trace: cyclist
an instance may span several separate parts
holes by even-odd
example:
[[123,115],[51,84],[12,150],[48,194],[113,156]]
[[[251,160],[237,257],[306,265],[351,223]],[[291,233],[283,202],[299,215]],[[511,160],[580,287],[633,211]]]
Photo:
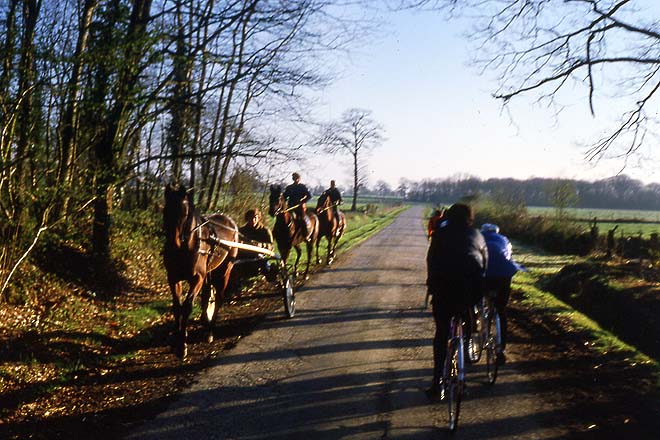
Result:
[[481,299],[483,277],[487,266],[488,256],[485,240],[480,232],[473,227],[473,211],[469,205],[459,203],[451,206],[445,213],[445,218],[433,232],[427,255],[427,284],[428,292],[432,297],[432,307],[435,324],[435,334],[433,343],[434,363],[432,385],[426,392],[430,398],[442,398],[442,374],[446,354],[449,325],[452,314],[461,313]]
[[504,364],[506,360],[505,353],[507,334],[507,322],[506,307],[509,300],[511,289],[511,283],[513,275],[520,270],[525,270],[525,268],[514,261],[512,257],[512,246],[507,237],[499,233],[499,227],[494,224],[487,223],[482,225],[481,230],[487,245],[489,262],[484,283],[485,291],[495,291],[495,303],[500,319],[500,331],[501,345],[497,354],[496,362],[500,365]]
[[432,216],[429,220],[427,227],[427,234],[429,239],[430,239],[434,229],[437,227],[444,217],[444,213],[445,211],[444,206],[443,208],[437,209],[434,212]]

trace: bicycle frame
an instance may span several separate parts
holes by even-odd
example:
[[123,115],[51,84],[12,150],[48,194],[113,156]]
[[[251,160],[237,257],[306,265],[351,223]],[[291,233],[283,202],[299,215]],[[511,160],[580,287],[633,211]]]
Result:
[[[501,328],[500,317],[494,300],[495,296],[495,292],[489,291],[484,296],[481,302],[480,307],[480,312],[484,320],[486,321],[492,316],[494,316],[496,328],[496,345],[495,347],[496,351],[499,351],[501,347]],[[488,328],[484,325],[484,334],[485,340],[489,340]]]
[[[465,379],[464,341],[463,336],[463,318],[459,315],[453,315],[450,321],[450,330],[447,345],[447,353],[449,355],[452,345],[458,345],[459,380],[462,384]],[[449,370],[447,369],[451,368],[449,356],[446,355],[443,376],[447,377]]]
[[463,320],[462,315],[458,314],[451,317],[450,322],[449,335],[447,343],[447,351],[443,368],[443,385],[445,397],[447,399],[449,420],[449,429],[452,433],[457,429],[460,411],[460,405],[465,384],[465,364],[464,351],[463,328]]

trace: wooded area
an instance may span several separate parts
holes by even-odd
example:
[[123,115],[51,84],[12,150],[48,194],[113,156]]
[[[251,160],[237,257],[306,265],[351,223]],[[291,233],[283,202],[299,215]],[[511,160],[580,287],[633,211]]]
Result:
[[[6,283],[44,231],[54,228],[88,230],[89,248],[100,261],[109,258],[113,209],[154,206],[166,182],[181,182],[195,189],[197,207],[204,211],[216,208],[225,194],[247,173],[249,184],[251,173],[245,170],[266,159],[271,164],[288,159],[297,149],[285,125],[297,120],[303,106],[301,89],[323,85],[327,76],[315,58],[319,53],[337,49],[351,36],[351,25],[333,15],[331,0],[306,0],[293,2],[278,0],[90,0],[47,2],[40,0],[1,0],[0,5],[0,31],[4,36],[0,49],[0,216],[0,284],[4,290]],[[280,129],[276,132],[269,126],[276,117]]]
[[394,192],[386,186],[378,186],[370,192],[382,195],[405,195],[406,200],[439,204],[455,202],[463,198],[488,197],[508,205],[549,206],[558,207],[560,196],[570,196],[572,201],[564,207],[619,209],[660,210],[660,184],[647,184],[624,175],[593,181],[588,181],[552,178],[532,178],[528,179],[498,178],[482,179],[471,176],[459,176],[418,181],[403,180]]

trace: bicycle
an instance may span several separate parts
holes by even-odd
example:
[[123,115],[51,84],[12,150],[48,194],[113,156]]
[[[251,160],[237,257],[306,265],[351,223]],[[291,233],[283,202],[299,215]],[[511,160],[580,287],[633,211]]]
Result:
[[497,378],[499,364],[497,356],[501,349],[501,326],[500,317],[495,302],[496,291],[488,291],[484,296],[481,302],[483,325],[484,330],[483,337],[483,347],[486,351],[486,366],[488,382],[491,386],[494,384]]
[[465,371],[464,350],[463,327],[463,317],[459,314],[454,314],[450,320],[450,328],[444,367],[443,368],[443,392],[448,404],[449,425],[449,429],[452,433],[457,429],[460,412],[460,406],[465,386]]
[[486,366],[488,383],[492,385],[496,381],[498,370],[497,354],[500,350],[501,346],[501,336],[500,317],[494,299],[496,291],[488,291],[480,301],[469,309],[467,328],[465,340],[466,358],[469,363],[477,363],[481,358],[483,350],[486,350]]

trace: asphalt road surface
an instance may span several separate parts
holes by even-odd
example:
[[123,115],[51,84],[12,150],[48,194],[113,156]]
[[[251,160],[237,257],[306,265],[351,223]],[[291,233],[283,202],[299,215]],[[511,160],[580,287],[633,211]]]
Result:
[[[389,226],[339,259],[336,264],[311,278],[297,295],[297,315],[292,319],[284,319],[282,311],[275,313],[217,360],[217,364],[200,375],[197,382],[164,412],[137,429],[129,438],[142,439],[374,439],[419,439],[447,437],[447,411],[444,402],[431,404],[423,392],[431,380],[433,320],[429,309],[423,309],[425,290],[425,257],[427,245],[422,218],[422,207],[416,206],[406,211]],[[521,375],[515,370],[516,358],[521,357],[513,342],[508,348],[508,362],[500,371],[497,383],[492,387],[486,384],[483,362],[468,369],[468,393],[462,406],[459,430],[453,438],[504,438],[545,439],[565,437],[569,432],[546,416],[563,411],[548,402],[533,384],[537,380]]]

